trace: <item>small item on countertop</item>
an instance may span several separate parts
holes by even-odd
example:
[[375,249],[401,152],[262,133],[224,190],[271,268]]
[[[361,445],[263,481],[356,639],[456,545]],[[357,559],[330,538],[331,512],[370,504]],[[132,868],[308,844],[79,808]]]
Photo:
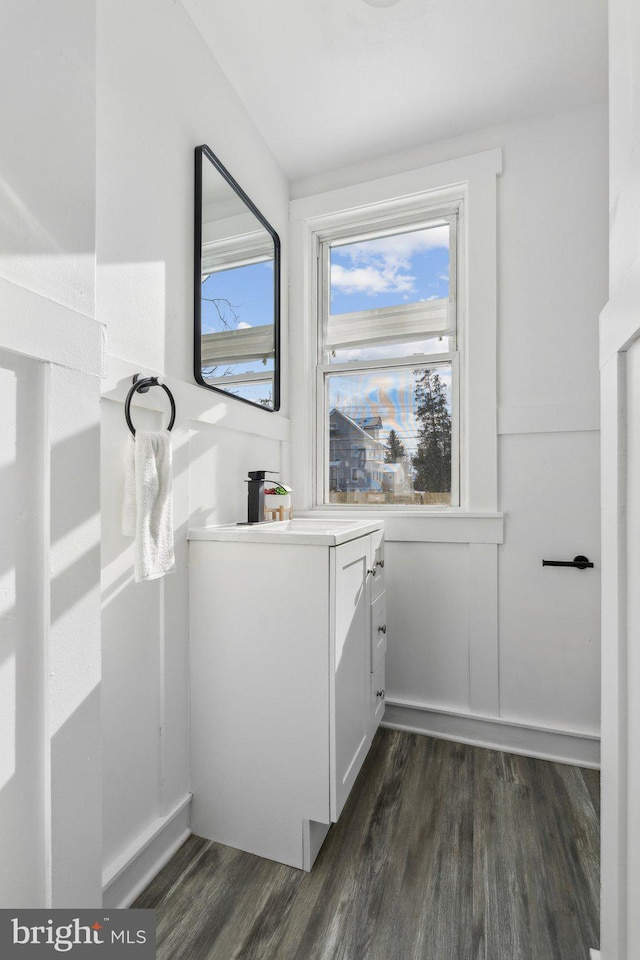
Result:
[[265,508],[265,519],[281,520],[291,519],[292,515],[291,498],[292,488],[285,484],[278,483],[265,488],[264,492],[265,496],[264,504]]

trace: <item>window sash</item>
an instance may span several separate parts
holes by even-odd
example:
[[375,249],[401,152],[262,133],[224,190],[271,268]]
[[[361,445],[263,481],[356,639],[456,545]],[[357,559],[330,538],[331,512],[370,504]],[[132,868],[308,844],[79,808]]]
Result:
[[330,237],[321,240],[321,254],[318,259],[321,322],[318,326],[318,361],[324,362],[326,353],[332,349],[377,343],[410,341],[425,338],[430,335],[456,336],[457,322],[457,225],[459,204],[455,212],[445,216],[422,217],[415,222],[405,221],[383,230],[374,230],[363,234],[361,226],[358,233],[340,232],[341,246],[364,239],[371,239],[411,232],[417,229],[445,223],[449,224],[449,294],[447,298],[335,315],[330,314],[330,256],[332,245]]
[[316,383],[317,412],[316,416],[315,473],[315,502],[317,506],[340,511],[362,509],[378,511],[407,509],[405,505],[398,504],[368,505],[339,504],[331,503],[329,494],[330,474],[329,447],[330,443],[328,381],[328,376],[343,373],[365,374],[400,369],[433,369],[439,366],[451,365],[451,491],[450,504],[446,506],[425,505],[419,509],[444,510],[460,506],[460,358],[458,353],[423,355],[419,357],[403,358],[396,362],[391,360],[325,365],[318,365]]
[[463,204],[462,196],[447,203],[424,203],[416,207],[410,206],[391,213],[378,212],[367,215],[367,207],[360,209],[360,216],[354,219],[352,210],[346,212],[343,217],[339,217],[331,227],[314,231],[315,236],[319,242],[339,246],[364,240],[384,237],[395,234],[441,225],[458,216]]
[[202,335],[202,344],[201,353],[203,365],[219,365],[245,362],[255,359],[268,359],[274,357],[274,345],[273,326],[268,324],[260,326],[221,331]]
[[347,361],[340,363],[327,363],[318,365],[318,369],[326,374],[334,374],[345,373],[364,374],[393,369],[408,368],[433,367],[453,362],[458,356],[458,351],[427,354],[416,354],[408,357],[373,359],[362,361]]
[[328,317],[324,347],[328,350],[344,347],[389,342],[397,342],[424,339],[429,335],[455,335],[455,323],[450,323],[450,301],[445,298],[416,304],[412,304],[395,307],[378,308]]

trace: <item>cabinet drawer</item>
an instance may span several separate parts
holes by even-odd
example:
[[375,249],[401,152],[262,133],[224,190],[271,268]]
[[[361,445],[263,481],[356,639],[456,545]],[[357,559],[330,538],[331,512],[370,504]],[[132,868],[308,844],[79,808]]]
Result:
[[376,531],[371,535],[372,547],[372,559],[370,583],[371,587],[371,597],[372,601],[384,591],[384,531]]
[[380,660],[385,658],[387,646],[386,600],[386,594],[384,591],[374,600],[371,606],[371,672],[374,673]]
[[371,677],[371,708],[372,734],[383,719],[385,708],[385,661],[382,657]]

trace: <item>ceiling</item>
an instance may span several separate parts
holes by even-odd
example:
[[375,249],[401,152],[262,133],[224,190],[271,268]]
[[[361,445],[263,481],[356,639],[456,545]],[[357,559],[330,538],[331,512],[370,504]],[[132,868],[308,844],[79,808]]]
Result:
[[607,0],[400,0],[391,7],[371,7],[362,0],[181,0],[289,179],[293,181],[315,176],[369,159],[505,123],[558,112],[607,98]]

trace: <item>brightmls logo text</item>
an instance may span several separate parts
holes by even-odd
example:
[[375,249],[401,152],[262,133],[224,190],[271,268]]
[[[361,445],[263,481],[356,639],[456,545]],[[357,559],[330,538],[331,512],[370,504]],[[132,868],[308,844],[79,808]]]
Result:
[[71,924],[65,925],[53,926],[53,920],[49,918],[46,925],[39,925],[27,926],[19,923],[18,918],[12,918],[13,945],[37,944],[44,943],[53,946],[56,951],[65,952],[72,949],[74,945],[85,944],[101,944],[105,942],[99,935],[99,931],[104,928],[96,921],[91,927],[80,925],[79,918],[75,917]]
[[139,960],[155,960],[155,910],[146,910],[72,911],[59,909],[51,910],[6,910],[0,910],[0,957],[4,958],[42,958],[71,953],[74,960],[92,957],[97,960],[97,950],[103,958],[129,957]]

